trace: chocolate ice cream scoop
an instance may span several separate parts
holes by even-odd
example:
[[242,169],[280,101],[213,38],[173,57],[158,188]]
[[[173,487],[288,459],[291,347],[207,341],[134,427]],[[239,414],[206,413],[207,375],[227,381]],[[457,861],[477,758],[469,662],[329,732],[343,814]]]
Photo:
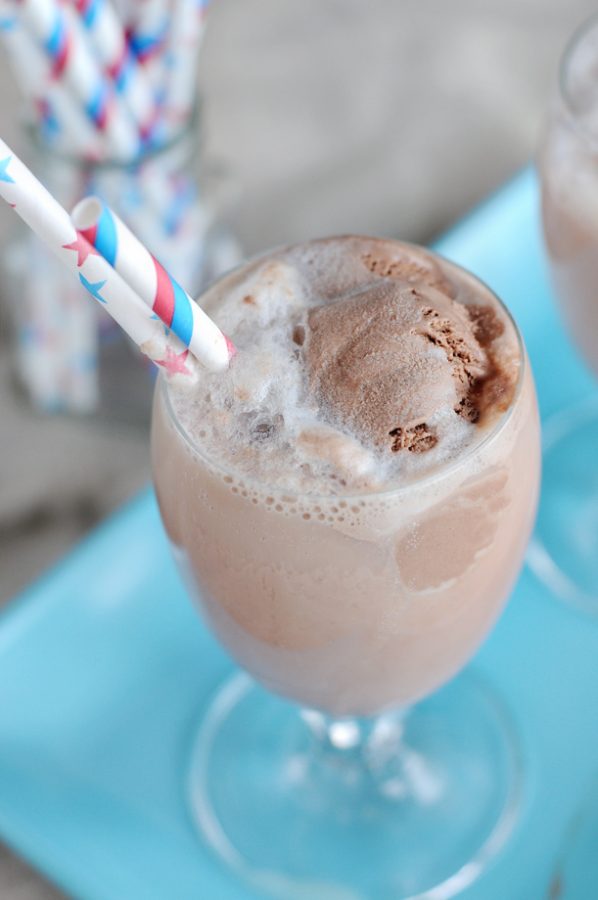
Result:
[[438,413],[449,411],[474,423],[480,412],[476,401],[480,387],[491,373],[492,363],[487,351],[476,337],[476,322],[465,305],[455,300],[438,285],[426,283],[425,273],[420,280],[386,277],[368,285],[352,296],[314,308],[309,312],[303,349],[310,392],[319,405],[321,416],[338,426],[345,428],[376,447],[421,452],[431,449],[436,442],[433,420]]

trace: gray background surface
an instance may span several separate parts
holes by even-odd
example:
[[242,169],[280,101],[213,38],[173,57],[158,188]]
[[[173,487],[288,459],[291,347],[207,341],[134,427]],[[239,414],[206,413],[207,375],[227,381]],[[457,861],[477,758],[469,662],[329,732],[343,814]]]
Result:
[[[427,241],[526,162],[533,153],[562,47],[573,28],[595,9],[587,0],[378,0],[218,0],[214,3],[200,64],[206,163],[221,174],[227,216],[248,252],[282,242],[338,232],[376,233]],[[149,475],[146,429],[97,419],[77,420],[39,416],[29,411],[12,388],[7,319],[3,312],[0,345],[0,601],[5,600],[68,549],[79,536],[144,483]],[[0,848],[0,897],[4,900],[48,900],[59,895],[13,856]],[[19,150],[23,146],[18,129],[19,99],[4,59],[0,57],[0,133]],[[13,228],[13,216],[4,207],[0,211],[0,240],[3,244]]]

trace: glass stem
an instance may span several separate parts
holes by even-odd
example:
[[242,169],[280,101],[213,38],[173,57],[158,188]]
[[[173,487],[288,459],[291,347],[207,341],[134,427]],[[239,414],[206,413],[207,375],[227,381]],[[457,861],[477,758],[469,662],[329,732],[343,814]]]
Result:
[[335,772],[337,777],[346,783],[374,786],[377,793],[392,802],[414,799],[424,802],[435,797],[439,789],[439,773],[435,773],[423,755],[409,746],[407,727],[409,707],[394,712],[366,718],[334,718],[313,710],[303,710],[301,716],[308,728],[312,744],[311,748],[314,765]]
[[319,752],[324,756],[334,756],[338,759],[360,760],[367,768],[377,768],[389,754],[394,757],[401,750],[403,742],[404,723],[409,710],[405,709],[388,714],[372,717],[348,717],[336,718],[314,710],[302,710],[302,717]]

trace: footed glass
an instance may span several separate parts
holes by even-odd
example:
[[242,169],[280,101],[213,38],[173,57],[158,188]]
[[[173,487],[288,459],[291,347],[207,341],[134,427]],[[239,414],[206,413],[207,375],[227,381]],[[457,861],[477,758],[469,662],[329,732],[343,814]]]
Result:
[[[577,347],[594,373],[598,375],[598,201],[598,83],[595,78],[598,65],[598,16],[594,16],[573,37],[561,61],[558,93],[553,102],[538,159],[542,196],[543,225],[552,281],[564,324]],[[546,423],[543,466],[545,475],[537,525],[529,559],[534,570],[555,594],[578,608],[593,614],[598,613],[598,394],[596,399],[585,400],[562,411]]]
[[292,495],[284,487],[255,483],[207,456],[175,415],[170,386],[161,377],[154,398],[152,449],[154,480],[163,521],[182,573],[209,627],[243,670],[221,685],[195,732],[188,774],[190,811],[202,837],[227,867],[263,896],[336,900],[454,896],[479,876],[510,835],[517,818],[524,774],[516,735],[507,711],[491,686],[470,672],[459,674],[495,622],[519,572],[535,514],[539,477],[539,428],[534,387],[522,342],[508,313],[484,285],[443,260],[442,265],[471,280],[485,301],[495,305],[513,333],[519,376],[511,404],[476,442],[447,464],[405,485],[368,494]]
[[313,710],[300,710],[258,687],[245,674],[237,674],[221,687],[198,731],[189,769],[192,814],[209,845],[234,870],[265,895],[288,898],[399,898],[423,896],[452,897],[475,880],[508,837],[517,818],[523,775],[517,740],[507,713],[490,687],[468,673],[413,707],[370,718],[332,718]]
[[528,561],[535,572],[556,595],[582,611],[591,614],[598,614],[598,395],[575,405],[554,416],[545,424],[543,432],[543,484],[535,532],[528,553]]

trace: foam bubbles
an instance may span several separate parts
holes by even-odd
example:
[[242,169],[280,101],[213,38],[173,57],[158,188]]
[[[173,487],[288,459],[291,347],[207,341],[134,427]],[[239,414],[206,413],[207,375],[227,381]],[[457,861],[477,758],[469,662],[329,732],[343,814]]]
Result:
[[[254,261],[212,286],[201,302],[238,347],[238,353],[226,374],[202,372],[197,386],[186,392],[170,387],[171,402],[179,422],[199,451],[228,472],[224,479],[233,492],[263,506],[274,515],[298,515],[313,521],[335,520],[348,529],[358,527],[360,515],[337,502],[325,510],[297,499],[315,495],[340,499],[341,495],[378,492],[411,480],[445,463],[478,437],[479,429],[455,414],[448,396],[428,420],[443,438],[426,453],[383,450],[349,432],[346,427],[324,420],[308,388],[302,347],[309,310],[383,277],[372,271],[372,252],[398,256],[405,279],[429,277],[435,287],[453,293],[460,289],[455,268],[439,265],[434,258],[395,242],[350,238],[323,241],[279,251],[271,258]],[[288,501],[264,493],[263,485],[285,489],[294,496]],[[430,345],[429,352],[433,360],[443,352]],[[487,302],[477,294],[475,302]]]

